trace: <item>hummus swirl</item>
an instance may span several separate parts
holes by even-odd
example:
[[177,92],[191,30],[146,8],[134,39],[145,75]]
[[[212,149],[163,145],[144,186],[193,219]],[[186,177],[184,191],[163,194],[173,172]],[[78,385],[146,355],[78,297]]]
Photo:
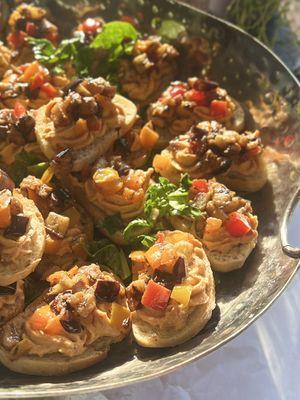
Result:
[[121,61],[119,74],[122,90],[132,99],[141,102],[147,102],[168,84],[175,76],[177,68],[176,60],[179,56],[177,51],[171,44],[161,43],[161,38],[153,36],[143,40],[139,40],[135,43],[131,59],[125,59]]
[[209,122],[201,122],[189,132],[179,136],[171,141],[168,147],[159,155],[155,156],[153,163],[155,170],[168,179],[173,182],[179,182],[182,173],[188,173],[191,178],[210,178],[214,176],[226,173],[227,174],[238,170],[241,176],[245,176],[252,175],[258,167],[258,159],[262,151],[262,146],[259,131],[239,133],[228,129],[215,121]]
[[[176,287],[190,287],[190,298],[187,304],[181,304],[170,297],[168,304],[164,310],[157,310],[140,304],[136,309],[134,319],[143,321],[149,324],[156,330],[166,332],[171,332],[181,330],[186,326],[189,316],[192,314],[196,307],[210,302],[213,283],[211,276],[210,266],[200,242],[194,238],[191,234],[178,231],[167,231],[158,233],[157,240],[153,247],[149,249],[146,253],[136,252],[131,253],[131,259],[133,263],[133,271],[138,270],[137,278],[128,289],[129,294],[133,285],[144,293],[148,280],[154,280],[154,281],[171,289],[174,284],[170,275],[162,273],[171,266],[166,264],[174,257],[175,263],[179,258],[185,269],[184,275],[180,282],[176,282]],[[173,273],[177,267],[173,266]]]
[[[2,346],[9,351],[12,358],[16,359],[23,355],[35,355],[41,357],[51,354],[60,354],[70,357],[74,357],[84,353],[88,346],[101,338],[113,342],[119,341],[127,334],[130,327],[130,313],[127,308],[127,304],[124,287],[109,273],[101,271],[98,265],[92,264],[80,268],[74,267],[67,272],[59,271],[49,276],[50,289],[44,298],[49,299],[47,303],[39,299],[34,306],[29,306],[13,325],[8,324],[5,328],[2,337]],[[114,321],[114,306],[123,312],[119,321]]]

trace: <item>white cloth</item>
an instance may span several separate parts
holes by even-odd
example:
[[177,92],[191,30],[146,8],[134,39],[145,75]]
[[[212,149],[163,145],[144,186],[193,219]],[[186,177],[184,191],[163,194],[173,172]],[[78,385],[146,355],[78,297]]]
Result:
[[285,292],[265,314],[241,335],[210,355],[193,363],[175,372],[157,379],[118,389],[82,396],[70,396],[64,399],[73,400],[191,400],[300,400],[300,271],[295,278]]

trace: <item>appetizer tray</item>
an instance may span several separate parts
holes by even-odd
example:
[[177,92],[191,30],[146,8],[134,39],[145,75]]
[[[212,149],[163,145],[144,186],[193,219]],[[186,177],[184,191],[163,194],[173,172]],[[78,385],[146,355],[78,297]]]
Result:
[[[165,0],[139,0],[85,1],[40,0],[37,5],[49,7],[60,29],[68,32],[80,17],[88,13],[101,16],[106,21],[123,19],[128,21],[128,15],[143,21],[140,29],[147,33],[166,20],[165,28],[170,36],[178,34],[177,27],[173,33],[174,21],[186,26],[191,34],[206,39],[212,50],[212,63],[208,73],[209,78],[217,82],[236,100],[242,105],[245,111],[246,129],[253,130],[258,127],[262,134],[262,141],[265,147],[264,154],[267,165],[268,181],[259,192],[243,195],[251,201],[259,221],[257,246],[248,258],[243,268],[226,274],[214,273],[216,286],[216,307],[209,322],[200,333],[183,344],[170,348],[153,349],[140,347],[130,337],[112,347],[106,359],[90,368],[61,377],[38,377],[14,373],[0,365],[0,398],[27,398],[88,393],[127,385],[156,377],[170,372],[212,352],[239,334],[260,316],[276,299],[288,285],[298,268],[299,246],[295,237],[300,235],[294,222],[300,217],[297,207],[300,170],[300,93],[299,82],[278,58],[268,49],[249,35],[228,23],[182,3]],[[1,4],[1,15],[4,22],[9,14],[8,2]]]

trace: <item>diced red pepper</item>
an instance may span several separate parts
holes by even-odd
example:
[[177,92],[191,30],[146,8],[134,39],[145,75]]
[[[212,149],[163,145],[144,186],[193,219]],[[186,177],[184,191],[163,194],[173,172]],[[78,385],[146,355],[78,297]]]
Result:
[[14,110],[13,113],[16,118],[18,119],[25,115],[27,111],[23,104],[21,102],[17,101],[16,102],[14,106]]
[[100,22],[95,19],[91,18],[87,18],[82,24],[82,30],[87,33],[93,33],[97,31],[97,30],[100,26],[101,25]]
[[185,94],[186,90],[182,85],[177,85],[179,86],[173,86],[169,91],[170,95],[173,97],[175,97],[180,95],[181,96]]
[[238,237],[245,235],[250,232],[251,228],[248,217],[242,214],[237,212],[234,212],[230,214],[228,219],[224,222],[224,226],[227,231],[231,236]]
[[36,33],[37,29],[34,23],[31,22],[27,22],[26,25],[26,33],[30,36],[34,36]]
[[207,181],[202,179],[194,179],[192,183],[192,189],[197,192],[207,193],[209,190],[209,186]]
[[189,95],[190,99],[198,105],[200,106],[204,106],[207,105],[207,98],[205,92],[200,91],[198,90],[192,89],[191,91],[190,89]]
[[45,83],[41,86],[41,90],[45,93],[46,93],[49,98],[53,98],[57,96],[58,95],[58,91],[54,86],[49,83]]
[[219,118],[225,118],[228,113],[228,109],[227,102],[225,101],[217,100],[213,100],[210,105],[210,114],[212,117]]
[[33,78],[30,83],[29,88],[32,91],[40,88],[44,85],[45,81],[45,76],[43,72],[38,72]]
[[295,141],[295,135],[290,134],[288,135],[284,138],[284,145],[285,147],[289,147],[293,145]]
[[142,297],[141,302],[145,307],[151,308],[155,310],[165,310],[168,304],[171,293],[171,291],[163,286],[158,284],[152,280],[150,280],[147,285],[144,293]]
[[165,239],[165,235],[161,232],[158,232],[156,235],[156,243],[163,243]]
[[15,49],[19,49],[20,48],[24,45],[25,39],[27,36],[27,34],[25,32],[21,31],[15,31],[15,32],[8,34],[7,39],[8,44],[13,48]]

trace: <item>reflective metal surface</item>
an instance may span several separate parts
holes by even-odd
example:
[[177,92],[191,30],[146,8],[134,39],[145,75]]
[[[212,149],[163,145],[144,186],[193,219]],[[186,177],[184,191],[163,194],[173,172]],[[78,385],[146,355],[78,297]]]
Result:
[[[258,193],[250,196],[260,221],[258,246],[248,260],[243,269],[226,275],[216,275],[217,289],[217,307],[210,322],[203,332],[185,344],[172,349],[156,350],[143,349],[133,344],[125,343],[114,346],[107,360],[101,364],[87,370],[61,378],[41,378],[18,375],[0,367],[0,398],[29,397],[74,394],[107,389],[155,377],[171,371],[211,352],[231,339],[241,332],[266,310],[285,288],[297,270],[298,260],[289,257],[283,252],[280,239],[280,226],[287,206],[293,194],[299,186],[300,134],[300,93],[299,84],[288,70],[272,53],[251,37],[228,24],[220,20],[187,7],[162,0],[150,1],[114,1],[103,13],[116,18],[116,12],[120,12],[122,3],[126,13],[126,4],[136,12],[143,12],[147,23],[154,16],[173,18],[187,24],[193,32],[206,36],[212,43],[216,41],[220,43],[219,51],[213,63],[212,78],[217,80],[235,97],[250,109],[247,118],[247,127],[262,126],[268,164],[269,183]],[[62,8],[64,3],[69,4],[71,0],[64,2],[56,0]]]

